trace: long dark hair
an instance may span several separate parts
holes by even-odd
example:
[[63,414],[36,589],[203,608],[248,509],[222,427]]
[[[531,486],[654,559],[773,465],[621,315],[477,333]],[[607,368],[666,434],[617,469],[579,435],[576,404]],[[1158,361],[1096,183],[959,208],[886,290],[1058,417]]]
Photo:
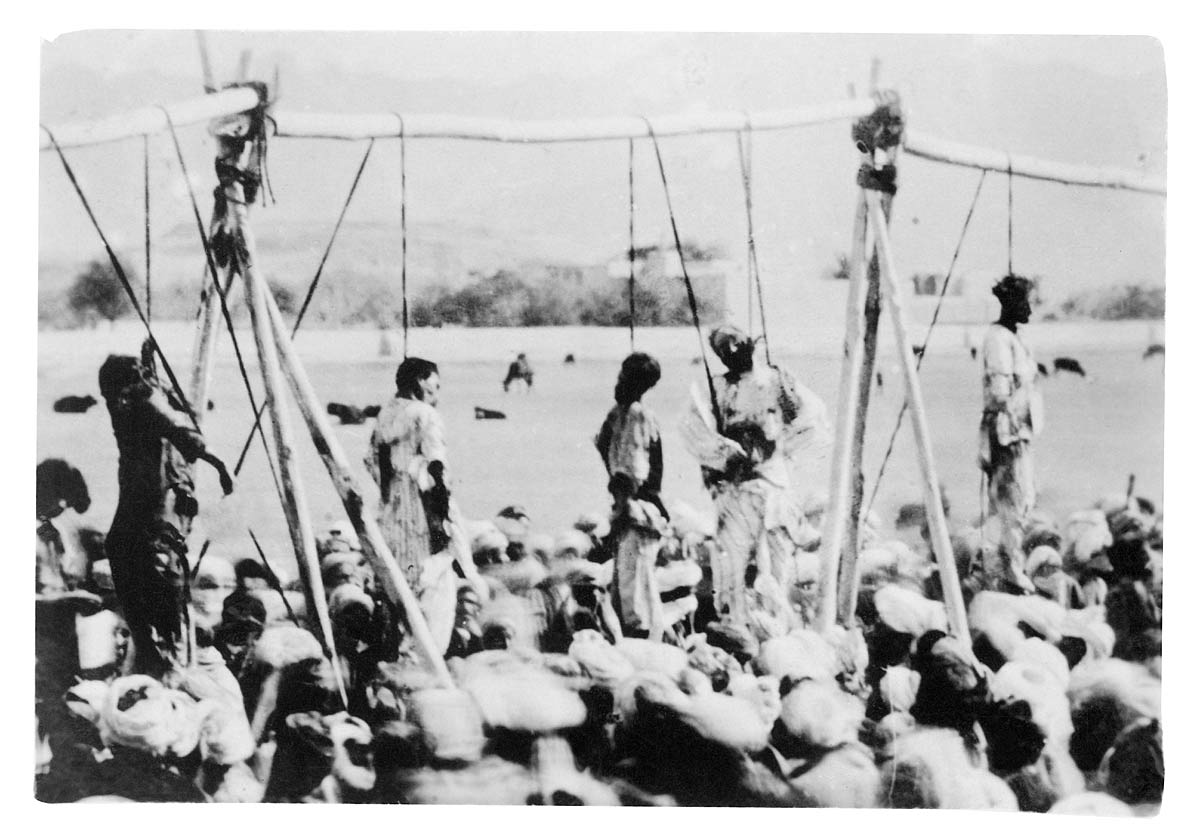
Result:
[[661,379],[661,367],[653,357],[643,352],[633,352],[623,361],[614,394],[615,401],[621,405],[627,405],[635,401],[656,384]]
[[396,395],[403,398],[421,400],[422,396],[419,383],[439,371],[436,363],[418,357],[409,357],[404,359],[397,369],[395,377]]

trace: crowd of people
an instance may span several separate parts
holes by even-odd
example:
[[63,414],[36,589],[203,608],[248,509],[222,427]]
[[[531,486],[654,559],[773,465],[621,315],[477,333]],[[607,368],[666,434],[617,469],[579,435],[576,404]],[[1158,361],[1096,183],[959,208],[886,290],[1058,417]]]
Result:
[[[661,425],[642,398],[662,376],[654,358],[637,352],[625,359],[595,444],[609,479],[610,511],[585,513],[571,528],[549,535],[517,505],[486,521],[468,521],[457,506],[438,401],[440,378],[435,363],[407,357],[396,373],[396,395],[381,411],[365,458],[379,489],[379,527],[418,604],[408,611],[387,590],[351,525],[341,523],[319,536],[320,584],[332,623],[333,644],[323,644],[301,585],[282,583],[261,559],[187,558],[186,531],[195,511],[190,464],[205,459],[230,489],[228,474],[153,372],[153,357],[106,363],[101,382],[121,452],[121,502],[109,536],[77,557],[53,520],[87,508],[60,460],[38,466],[37,795],[42,801],[119,800],[156,801],[888,807],[986,809],[1114,815],[1152,815],[1160,805],[1164,779],[1160,720],[1162,516],[1150,502],[1128,493],[1058,519],[1037,511],[1032,487],[1030,399],[1015,318],[1002,314],[999,333],[985,344],[984,470],[992,486],[989,519],[956,527],[951,540],[971,632],[957,634],[948,615],[923,506],[904,510],[892,529],[869,515],[860,538],[854,620],[819,628],[824,499],[802,496],[790,465],[829,434],[824,406],[788,372],[759,358],[754,340],[730,326],[712,331],[709,344],[727,371],[697,390],[679,429],[713,499],[712,513],[663,500]],[[412,617],[421,616],[445,667],[432,666],[412,636]],[[1028,290],[1010,282],[996,291],[1004,306]]]

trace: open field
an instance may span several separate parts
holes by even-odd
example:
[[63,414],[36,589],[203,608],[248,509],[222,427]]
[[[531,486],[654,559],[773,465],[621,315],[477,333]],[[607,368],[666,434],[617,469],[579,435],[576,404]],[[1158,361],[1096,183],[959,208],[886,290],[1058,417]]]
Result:
[[[455,492],[466,515],[487,518],[509,503],[524,505],[539,531],[557,532],[584,511],[606,509],[605,476],[591,441],[608,407],[619,361],[628,348],[627,331],[581,328],[530,330],[442,330],[413,332],[413,352],[440,362]],[[1060,515],[1123,489],[1128,473],[1137,474],[1139,493],[1161,503],[1163,486],[1164,381],[1161,358],[1142,360],[1149,324],[1033,324],[1028,333],[1041,362],[1065,354],[1080,359],[1090,379],[1062,376],[1043,381],[1048,425],[1036,448],[1041,506]],[[53,414],[52,401],[66,394],[98,394],[94,375],[108,352],[136,352],[139,331],[125,323],[110,329],[39,334],[37,457],[62,456],[84,471],[94,498],[87,520],[106,529],[116,502],[116,448],[103,404],[85,415]],[[962,327],[940,329],[921,372],[939,471],[952,503],[952,521],[966,523],[979,512],[979,477],[974,461],[980,390],[978,364],[967,354]],[[232,497],[220,501],[215,476],[204,467],[199,471],[201,518],[193,548],[211,534],[214,555],[239,556],[253,551],[246,528],[252,526],[275,563],[294,573],[285,527],[260,446],[255,445]],[[691,383],[703,381],[695,332],[685,329],[639,330],[637,346],[659,357],[664,378],[646,400],[658,412],[664,435],[666,503],[682,500],[707,509],[698,471],[674,431]],[[302,332],[297,343],[321,398],[363,406],[389,397],[398,356],[379,357],[379,335],[373,331]],[[232,464],[253,418],[225,335],[214,379],[215,410],[206,416],[205,429],[216,452]],[[792,369],[834,408],[839,370],[836,327],[806,334],[804,345],[772,340],[774,359]],[[873,392],[866,455],[869,490],[904,394],[890,335],[884,331],[879,344],[884,385]],[[889,523],[899,504],[920,498],[911,427],[905,422],[875,509]],[[336,494],[294,411],[301,463],[318,528],[341,513]],[[537,373],[533,393],[503,393],[500,384],[508,359],[519,349],[529,354]],[[155,328],[180,378],[186,379],[191,325],[165,324]],[[371,423],[337,430],[352,461],[363,458]],[[506,421],[475,421],[474,405],[506,411]],[[825,467],[818,463],[808,488],[827,489]],[[244,353],[254,353],[248,332],[238,334]],[[573,367],[561,364],[567,351],[579,359]],[[257,397],[262,390],[249,359]]]

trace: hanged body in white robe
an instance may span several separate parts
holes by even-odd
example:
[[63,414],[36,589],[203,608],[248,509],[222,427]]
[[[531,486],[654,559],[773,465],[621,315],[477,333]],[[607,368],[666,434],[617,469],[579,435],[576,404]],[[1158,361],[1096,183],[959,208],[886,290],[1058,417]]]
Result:
[[731,379],[731,374],[714,379],[717,402],[725,432],[742,423],[754,423],[774,450],[754,466],[731,478],[724,475],[732,461],[745,456],[746,452],[738,443],[717,432],[712,411],[697,387],[693,387],[691,405],[681,425],[682,437],[705,471],[718,517],[717,540],[719,553],[712,566],[715,603],[718,613],[726,612],[736,624],[747,625],[752,615],[747,605],[746,568],[752,559],[758,570],[754,589],[762,607],[789,628],[798,622],[785,598],[795,573],[795,551],[814,531],[807,527],[789,472],[789,461],[827,442],[829,433],[824,404],[814,393],[797,382],[786,370],[756,363],[752,371]]
[[[391,551],[417,597],[436,644],[443,653],[448,647],[456,610],[458,577],[453,569],[456,562],[466,579],[483,586],[470,555],[457,506],[452,499],[445,519],[434,517],[432,523],[440,527],[439,533],[431,534],[431,523],[424,501],[435,484],[428,467],[436,461],[446,466],[445,431],[441,416],[433,406],[418,400],[395,397],[381,408],[365,463],[380,488],[380,526]],[[383,453],[390,464],[390,476],[385,478],[380,459]]]
[[988,328],[983,347],[983,396],[984,402],[979,441],[979,462],[988,480],[989,514],[998,517],[1001,528],[1001,545],[1007,558],[1004,568],[1007,576],[991,576],[1032,591],[1024,571],[1022,543],[1025,522],[1036,503],[1036,484],[1031,443],[1042,429],[1043,409],[1041,396],[1036,386],[1038,370],[1032,352],[1017,334],[1001,324],[993,324]]

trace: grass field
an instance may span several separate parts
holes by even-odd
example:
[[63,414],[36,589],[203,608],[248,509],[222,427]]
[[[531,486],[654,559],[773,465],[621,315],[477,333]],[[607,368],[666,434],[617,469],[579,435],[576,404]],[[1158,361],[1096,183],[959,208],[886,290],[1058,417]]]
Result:
[[[584,511],[606,510],[605,475],[591,440],[611,403],[611,391],[629,334],[614,330],[445,331],[413,334],[419,352],[442,363],[442,410],[447,425],[455,494],[468,517],[487,518],[509,503],[523,504],[539,531],[558,532]],[[1036,447],[1041,507],[1060,515],[1122,490],[1129,473],[1138,475],[1138,492],[1162,504],[1164,387],[1161,359],[1145,361],[1129,338],[1103,346],[1101,337],[1070,352],[1089,371],[1089,380],[1062,375],[1043,382],[1048,424]],[[85,415],[53,414],[51,405],[60,395],[97,393],[94,374],[109,351],[136,351],[134,329],[93,333],[42,333],[39,338],[37,455],[64,457],[84,472],[94,497],[88,520],[105,530],[116,502],[116,448],[103,404]],[[979,512],[979,476],[974,461],[980,392],[978,364],[948,336],[942,350],[930,352],[921,372],[938,469],[952,503],[952,521],[967,522]],[[253,448],[233,496],[221,500],[212,471],[199,470],[201,517],[193,547],[211,535],[214,555],[236,557],[253,552],[246,529],[252,526],[274,562],[294,573],[286,529],[260,446]],[[665,330],[640,333],[638,346],[655,354],[663,364],[663,380],[645,399],[658,414],[664,431],[665,499],[708,508],[696,466],[674,431],[692,382],[703,380],[702,370],[690,360],[699,351],[694,331]],[[362,331],[332,338],[306,333],[300,344],[312,382],[323,400],[364,405],[390,396],[396,359],[377,357],[377,334]],[[249,427],[252,415],[230,349],[222,350],[212,385],[217,408],[206,416],[206,431],[216,452],[232,464]],[[888,342],[881,344],[882,388],[874,390],[866,453],[866,479],[870,487],[903,398],[902,382]],[[911,426],[905,421],[875,508],[889,524],[899,504],[920,498]],[[318,527],[340,516],[340,503],[296,413],[293,422],[309,501]],[[784,346],[775,357],[834,407],[840,366],[832,349],[796,354]],[[503,394],[500,384],[511,349],[528,351],[538,372],[533,392]],[[349,455],[356,463],[365,454],[371,423],[336,429]],[[180,328],[182,352],[168,351],[178,373],[186,379],[188,328]],[[475,421],[475,405],[506,411],[507,421]],[[806,487],[820,492],[827,488],[826,468],[818,463]],[[574,366],[560,363],[568,350],[579,358]],[[1051,325],[1041,325],[1040,342],[1050,338]],[[254,352],[248,334],[240,338],[244,351]],[[1043,360],[1056,354],[1039,348]]]

